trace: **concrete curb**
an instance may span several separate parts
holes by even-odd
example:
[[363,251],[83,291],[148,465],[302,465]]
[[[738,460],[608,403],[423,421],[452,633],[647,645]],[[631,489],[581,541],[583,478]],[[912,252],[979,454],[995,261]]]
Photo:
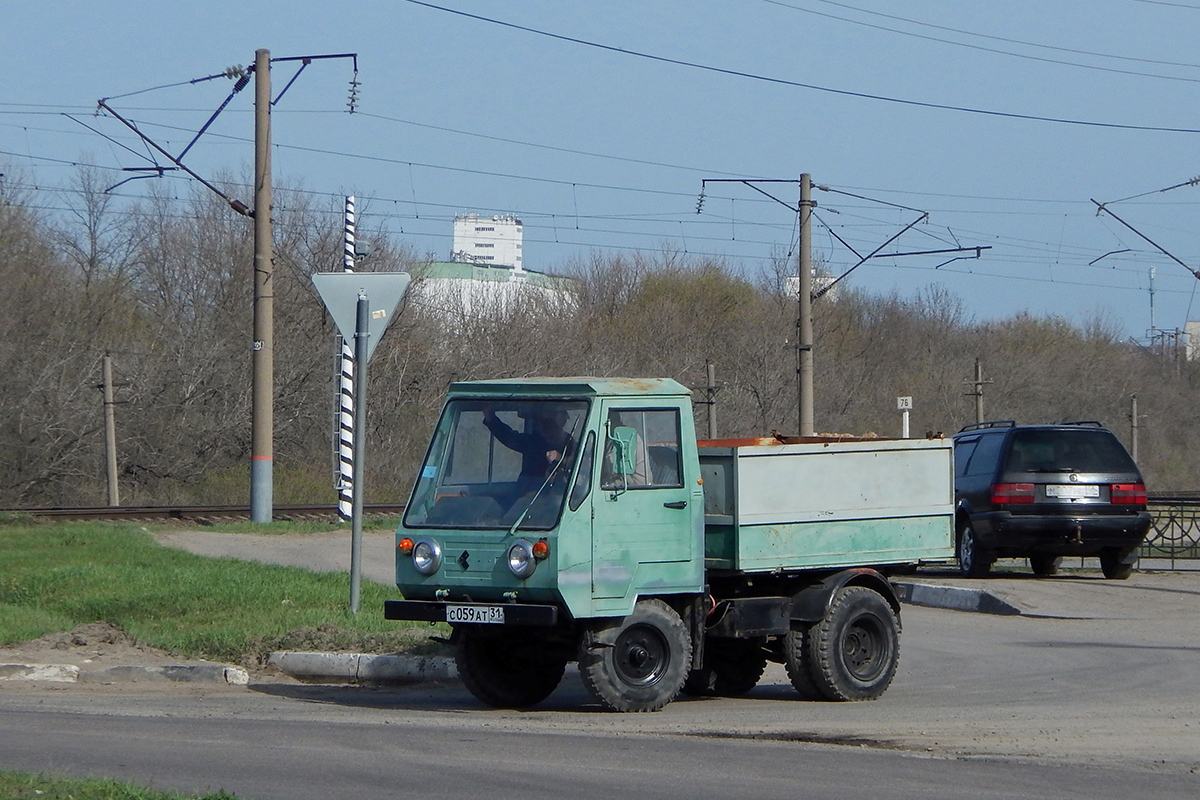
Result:
[[[268,663],[295,679],[314,682],[371,683],[398,684],[458,680],[458,673],[453,659],[447,657],[292,651],[278,651],[270,654]],[[126,665],[80,667],[66,664],[0,664],[0,681],[31,681],[105,684],[143,682],[182,682],[239,685],[249,685],[249,672],[237,666],[214,664],[152,666]],[[995,594],[985,590],[907,582],[894,582],[897,593],[903,603],[962,611],[1019,616],[1021,609]]]
[[0,681],[16,681],[20,680],[58,682],[74,682],[78,680],[80,670],[77,666],[60,664],[0,664]]
[[232,685],[249,685],[249,673],[242,668],[221,664],[149,666],[135,665],[117,665],[105,667],[84,667],[62,664],[0,664],[0,681],[32,681],[94,683],[102,684],[138,682],[173,682],[218,683]]
[[1003,615],[1020,615],[1023,610],[988,590],[939,585],[903,582],[893,583],[902,602],[914,605],[973,612]]
[[434,680],[454,680],[459,677],[453,658],[397,655],[378,655],[351,653],[333,653],[290,651],[277,651],[268,656],[268,664],[299,680],[317,681],[334,680],[353,683],[412,683]]

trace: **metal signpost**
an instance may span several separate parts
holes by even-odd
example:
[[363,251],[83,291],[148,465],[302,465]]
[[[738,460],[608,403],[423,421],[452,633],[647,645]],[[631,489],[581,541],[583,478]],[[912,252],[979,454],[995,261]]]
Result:
[[902,413],[902,431],[901,438],[908,439],[910,435],[909,416],[913,406],[911,396],[902,396],[897,398],[897,407]]
[[[314,273],[313,283],[344,339],[355,341],[354,432],[350,608],[356,615],[360,605],[362,513],[365,478],[365,452],[367,369],[369,359],[391,320],[394,310],[403,298],[411,281],[408,273],[342,273]],[[371,320],[376,320],[376,331],[371,330]]]

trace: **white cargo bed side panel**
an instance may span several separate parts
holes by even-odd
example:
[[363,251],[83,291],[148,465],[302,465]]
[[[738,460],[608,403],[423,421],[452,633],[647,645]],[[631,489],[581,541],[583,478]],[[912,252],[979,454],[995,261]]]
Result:
[[761,525],[902,517],[949,515],[953,514],[953,491],[950,445],[922,440],[891,440],[878,443],[832,443],[738,448],[736,518],[739,525]]

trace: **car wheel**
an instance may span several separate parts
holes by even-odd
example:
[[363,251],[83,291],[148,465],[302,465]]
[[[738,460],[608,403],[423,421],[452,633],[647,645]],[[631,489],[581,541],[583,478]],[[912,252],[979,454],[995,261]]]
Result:
[[993,558],[989,552],[981,547],[977,536],[969,519],[964,519],[959,525],[957,537],[956,552],[958,567],[961,574],[968,577],[983,577],[989,572]]
[[1040,576],[1053,576],[1057,573],[1063,557],[1044,554],[1035,554],[1029,556],[1029,560],[1031,568],[1034,574]]
[[1123,563],[1122,558],[1124,551],[1119,548],[1103,548],[1099,554],[1099,558],[1103,575],[1106,579],[1119,580],[1124,580],[1130,577],[1136,564],[1136,560],[1132,563]]

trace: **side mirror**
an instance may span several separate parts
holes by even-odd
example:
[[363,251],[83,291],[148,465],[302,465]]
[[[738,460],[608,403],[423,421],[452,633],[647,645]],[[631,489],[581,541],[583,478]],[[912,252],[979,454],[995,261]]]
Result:
[[629,476],[634,474],[636,470],[636,453],[637,433],[634,428],[620,426],[611,429],[609,437],[614,444],[613,453],[613,471],[615,475]]

